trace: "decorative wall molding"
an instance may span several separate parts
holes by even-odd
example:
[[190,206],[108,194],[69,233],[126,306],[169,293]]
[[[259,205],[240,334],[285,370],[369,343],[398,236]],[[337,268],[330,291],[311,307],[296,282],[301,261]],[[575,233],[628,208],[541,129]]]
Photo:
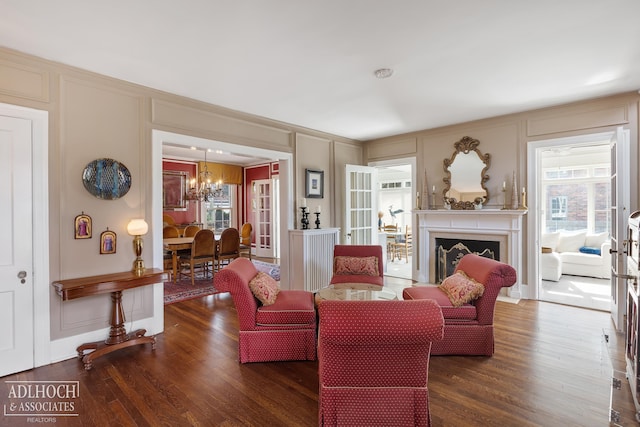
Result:
[[168,126],[176,130],[199,130],[222,141],[290,152],[293,144],[292,131],[262,124],[252,121],[191,107],[153,98],[152,103],[152,123],[155,125]]
[[49,83],[50,77],[49,73],[41,69],[32,67],[25,65],[0,60],[0,93],[21,98],[45,102],[49,102]]

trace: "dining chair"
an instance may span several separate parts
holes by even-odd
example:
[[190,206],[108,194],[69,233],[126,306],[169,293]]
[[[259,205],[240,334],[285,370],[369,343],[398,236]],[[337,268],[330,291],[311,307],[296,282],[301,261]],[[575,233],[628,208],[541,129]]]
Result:
[[405,228],[405,233],[397,236],[396,240],[391,244],[394,257],[394,260],[396,256],[400,261],[404,257],[405,261],[408,262],[408,258],[412,253],[412,235],[410,227],[407,225]]
[[240,257],[240,235],[238,229],[234,228],[227,228],[222,231],[218,244],[216,246],[216,251],[215,258],[218,271],[221,266],[224,261],[228,263],[233,259]]
[[167,214],[163,214],[163,223],[165,226],[170,225],[175,225],[175,220],[171,216]]
[[250,260],[252,256],[251,249],[251,241],[252,227],[251,223],[244,223],[241,229],[240,238],[240,255],[247,253]]
[[392,245],[395,241],[398,230],[398,224],[383,224],[382,231],[388,235],[386,240],[387,246],[387,258],[392,260],[395,258],[395,254],[393,253],[393,249]]
[[194,237],[197,232],[201,230],[202,229],[198,226],[196,225],[189,225],[184,229],[183,236],[186,237]]
[[180,237],[180,234],[178,228],[172,225],[168,225],[163,227],[163,238],[175,238]]
[[[211,264],[213,273],[213,268],[215,256],[215,239],[213,231],[208,229],[204,229],[199,231],[198,231],[194,237],[190,253],[186,254],[180,254],[179,259],[180,267],[180,274],[190,276],[192,285],[194,285],[195,275],[195,265],[201,265],[206,275],[207,268],[210,262]],[[188,266],[189,273],[185,273],[183,267],[185,267]]]

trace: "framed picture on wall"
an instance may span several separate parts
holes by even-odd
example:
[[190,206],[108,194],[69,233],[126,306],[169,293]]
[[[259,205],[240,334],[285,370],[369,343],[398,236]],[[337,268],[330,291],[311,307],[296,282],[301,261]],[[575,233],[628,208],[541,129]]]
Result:
[[187,208],[186,192],[187,178],[187,172],[179,171],[163,171],[163,210],[183,210]]
[[111,231],[107,228],[106,231],[103,231],[100,236],[100,254],[112,254],[116,253],[117,236],[115,232]]
[[306,175],[306,198],[323,198],[324,180],[324,171],[305,169]]
[[92,237],[92,220],[90,216],[82,212],[81,214],[75,217],[74,223],[75,235],[75,239],[88,239]]

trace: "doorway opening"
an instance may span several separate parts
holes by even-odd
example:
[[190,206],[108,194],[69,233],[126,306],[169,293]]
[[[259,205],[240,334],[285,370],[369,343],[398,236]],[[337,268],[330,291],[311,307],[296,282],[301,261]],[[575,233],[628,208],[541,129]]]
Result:
[[[397,159],[391,161],[379,162],[370,165],[377,169],[377,188],[378,228],[380,233],[385,235],[379,239],[386,250],[385,276],[413,279],[413,264],[414,228],[412,211],[415,207],[417,190],[415,186],[415,159]],[[397,231],[391,233],[389,226]]]
[[[152,149],[153,201],[151,207],[153,224],[162,224],[162,195],[161,180],[163,152],[166,148],[181,149],[187,152],[193,147],[201,150],[210,149],[219,157],[226,153],[237,158],[253,159],[255,164],[270,162],[278,162],[278,179],[271,180],[274,187],[270,194],[277,201],[272,209],[276,212],[271,218],[275,223],[270,223],[269,236],[270,246],[273,250],[273,262],[279,261],[281,269],[281,283],[288,283],[289,278],[288,271],[288,230],[293,228],[289,195],[293,193],[293,185],[291,165],[292,154],[273,150],[228,143],[156,130],[152,130],[153,140]],[[154,252],[154,265],[163,265],[161,245],[162,239],[162,227],[153,227],[154,233],[154,242],[158,242]],[[243,196],[242,192],[238,191],[238,199],[250,204],[244,208],[251,210],[251,200]],[[239,227],[243,222],[239,218],[236,222]],[[206,210],[201,216],[206,219]]]
[[538,232],[537,239],[538,262],[536,273],[537,295],[540,300],[606,311],[611,311],[611,229],[612,225],[611,210],[611,178],[612,168],[610,150],[611,134],[606,133],[544,141],[536,143],[535,162],[536,209],[529,212],[535,212]]

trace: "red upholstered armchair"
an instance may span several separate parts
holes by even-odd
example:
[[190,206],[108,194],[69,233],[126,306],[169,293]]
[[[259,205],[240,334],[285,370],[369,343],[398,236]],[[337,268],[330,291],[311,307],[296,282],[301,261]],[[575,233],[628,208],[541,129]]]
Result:
[[430,426],[428,391],[428,370],[431,342],[443,338],[443,319],[441,311],[437,304],[431,300],[408,301],[359,301],[327,300],[321,302],[318,308],[320,321],[318,348],[319,372],[319,426],[365,426],[382,425],[405,426]]
[[[334,254],[333,275],[330,284],[336,286],[344,286],[355,287],[355,284],[384,286],[384,269],[382,255],[382,247],[378,245],[335,245],[334,250]],[[378,262],[364,262],[375,256]]]
[[516,281],[516,272],[511,266],[492,259],[483,257],[473,254],[468,254],[461,259],[456,268],[456,272],[462,270],[471,278],[484,285],[484,292],[482,296],[470,303],[458,307],[454,307],[446,294],[435,285],[410,287],[403,290],[403,299],[408,300],[430,299],[434,300],[439,304],[442,310],[445,322],[444,331],[444,339],[433,344],[431,351],[431,355],[479,355],[492,356],[494,352],[494,311],[497,297],[501,289],[512,286]]
[[316,314],[312,292],[300,290],[280,290],[274,304],[263,306],[253,294],[248,284],[258,272],[252,262],[246,258],[237,258],[214,276],[214,286],[219,291],[231,293],[238,314],[239,324],[239,359],[241,363],[294,360],[316,360]]

